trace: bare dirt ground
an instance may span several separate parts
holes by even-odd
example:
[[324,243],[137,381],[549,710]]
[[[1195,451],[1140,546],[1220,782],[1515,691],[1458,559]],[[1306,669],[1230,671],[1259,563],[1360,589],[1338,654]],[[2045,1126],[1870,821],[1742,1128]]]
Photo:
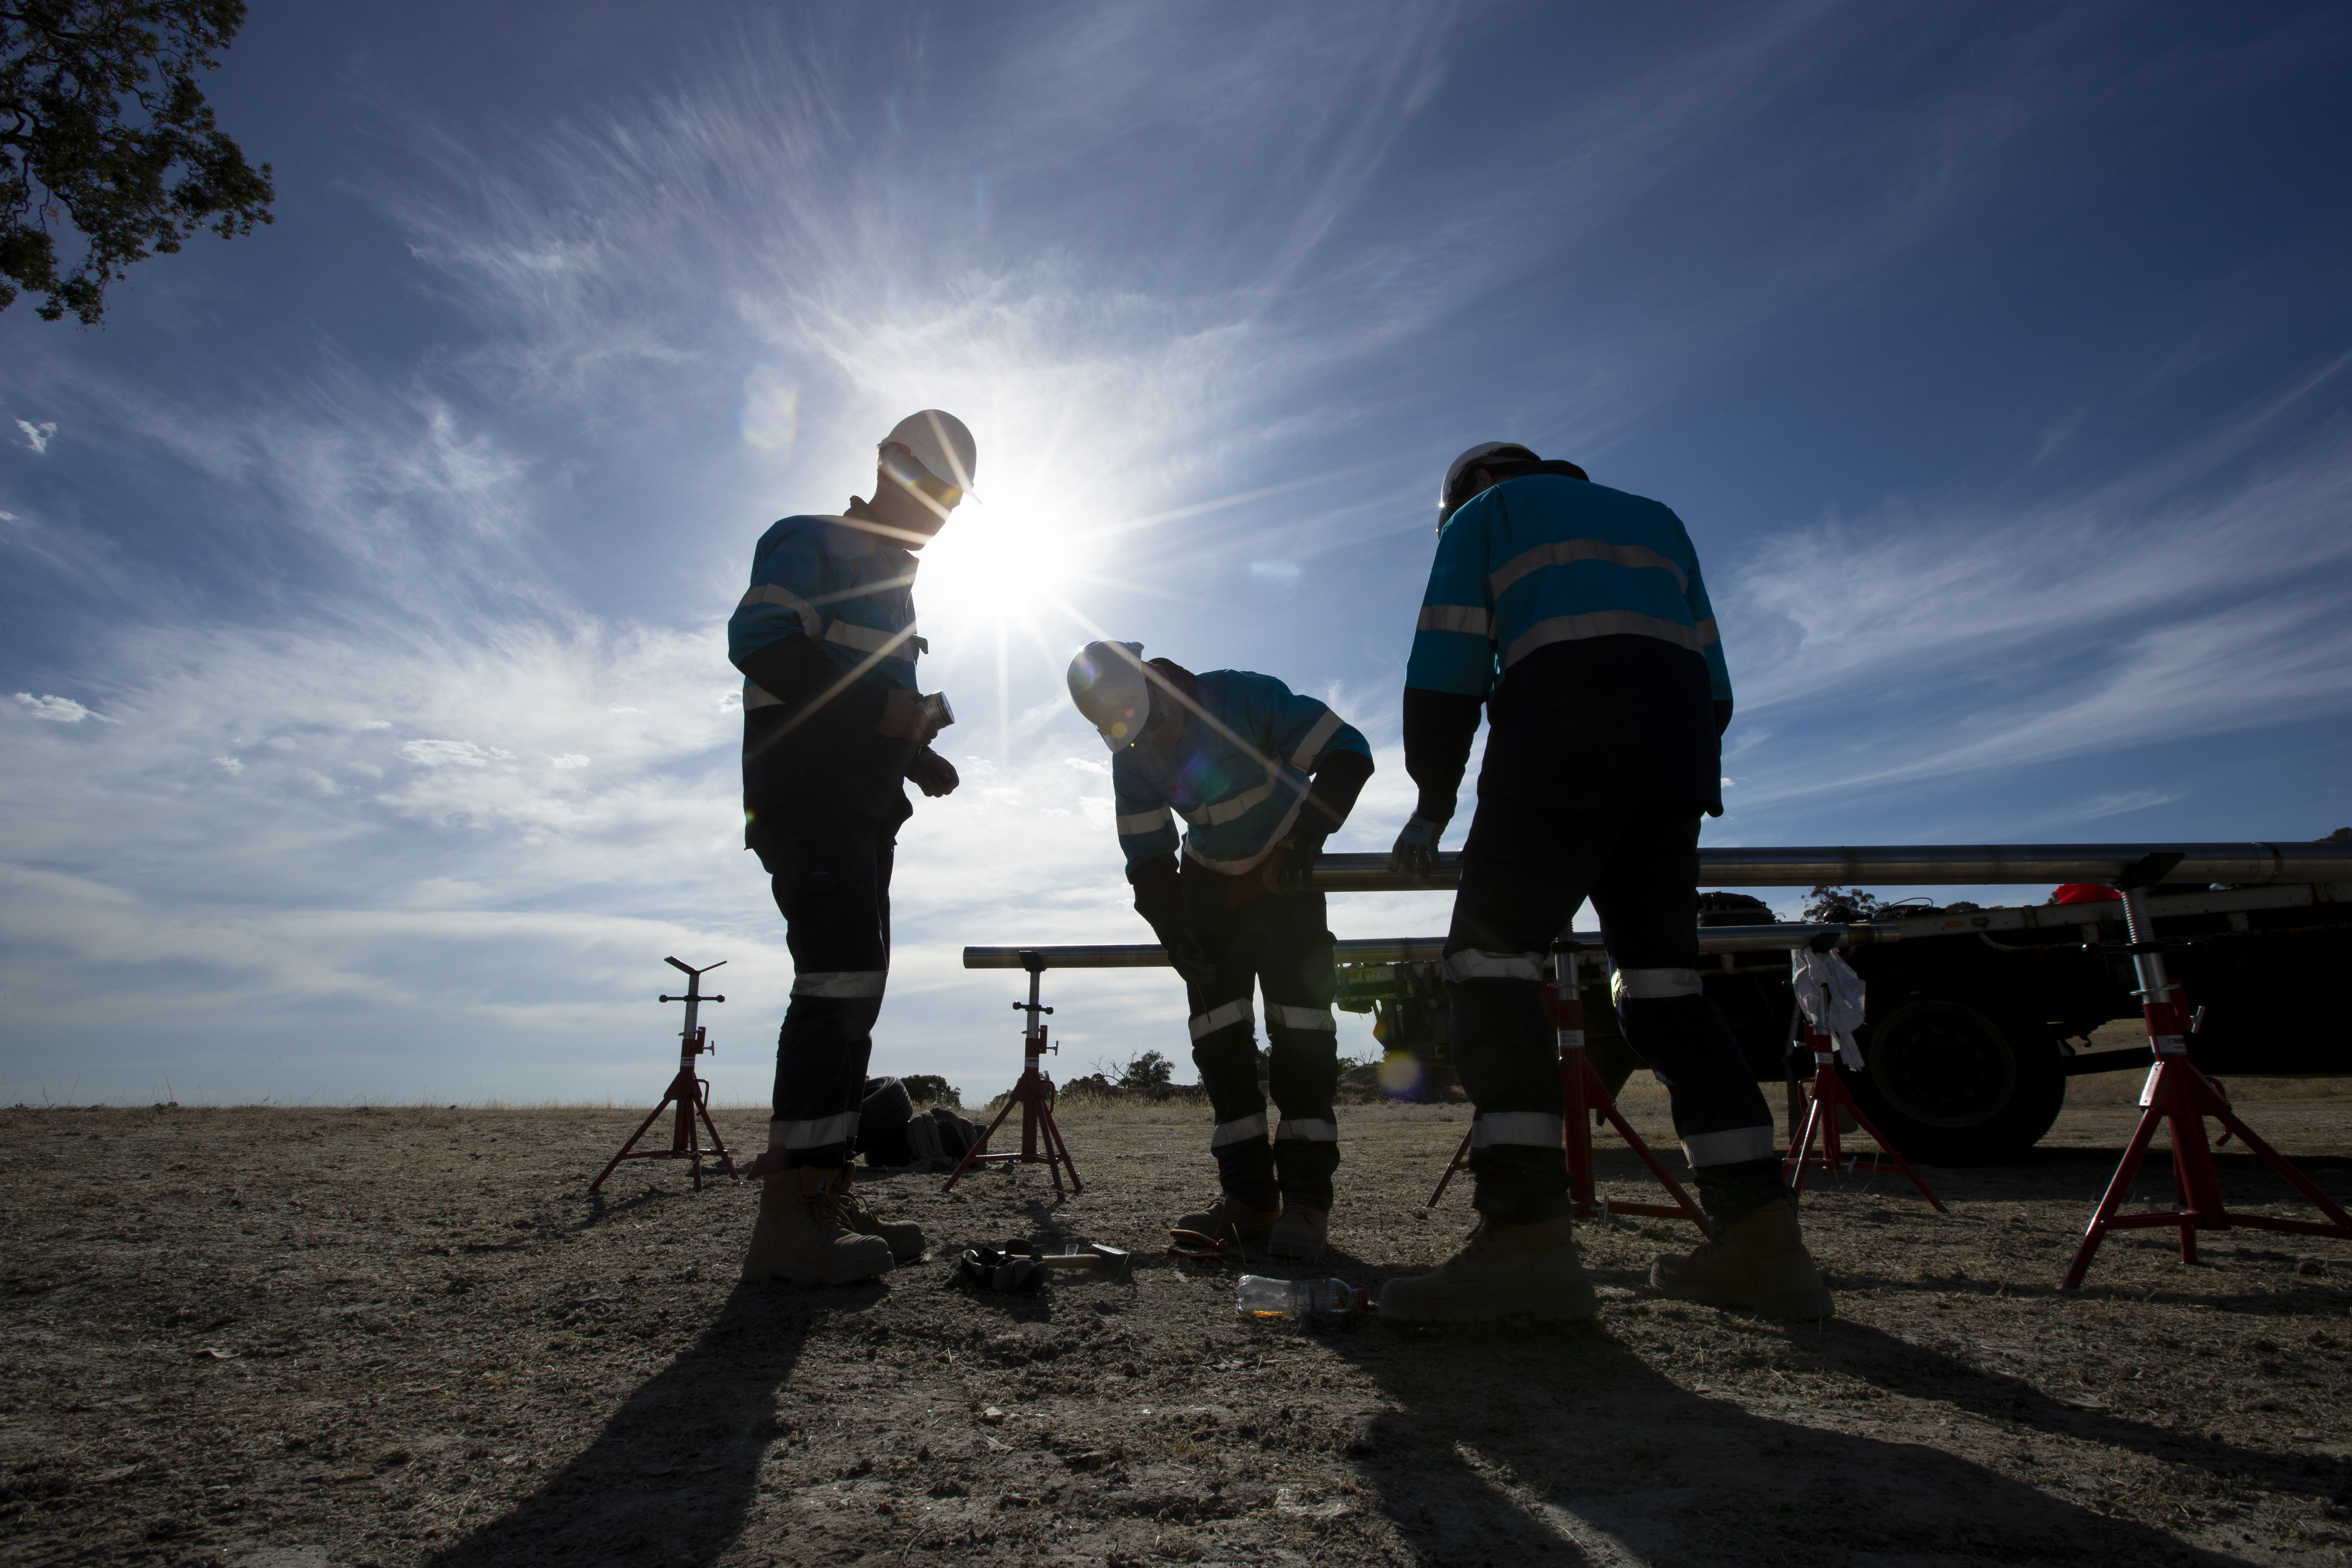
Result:
[[[2352,1245],[2245,1232],[2208,1236],[2203,1267],[2183,1269],[2165,1231],[2111,1238],[2081,1294],[2053,1288],[2130,1123],[2137,1074],[2084,1079],[2050,1142],[2021,1167],[1926,1173],[1955,1211],[1938,1217],[1893,1176],[1812,1179],[1808,1232],[1841,1300],[1830,1323],[1780,1326],[1656,1300],[1643,1283],[1650,1255],[1695,1237],[1665,1221],[1584,1226],[1588,1260],[1610,1300],[1592,1324],[1412,1332],[1355,1319],[1270,1327],[1235,1318],[1232,1275],[1150,1257],[1129,1282],[1066,1281],[1034,1300],[967,1294],[935,1259],[866,1287],[812,1292],[736,1281],[754,1194],[724,1181],[694,1194],[680,1166],[625,1166],[599,1199],[585,1185],[635,1120],[624,1111],[176,1110],[1,1111],[0,1552],[9,1562],[308,1564],[1103,1563],[2343,1563],[2352,1543]],[[935,1174],[873,1178],[869,1201],[924,1223],[937,1252],[1025,1235],[1157,1248],[1165,1219],[1207,1194],[1205,1110],[1066,1106],[1085,1194],[1057,1205],[1042,1169],[986,1172],[943,1196]],[[1461,1106],[1344,1109],[1341,1197],[1327,1272],[1367,1287],[1436,1262],[1467,1225],[1466,1194],[1419,1206],[1465,1124]],[[2340,1200],[2352,1197],[2343,1085],[2236,1083],[2240,1109]],[[2232,1149],[2221,1158],[2232,1199],[2294,1213],[2284,1191]],[[1628,1109],[1665,1146],[1663,1097],[1639,1079]],[[1634,1197],[1632,1159],[1604,1140],[1603,1190]],[[728,1136],[755,1142],[761,1112],[722,1113]],[[2169,1193],[2161,1154],[2138,1192]]]

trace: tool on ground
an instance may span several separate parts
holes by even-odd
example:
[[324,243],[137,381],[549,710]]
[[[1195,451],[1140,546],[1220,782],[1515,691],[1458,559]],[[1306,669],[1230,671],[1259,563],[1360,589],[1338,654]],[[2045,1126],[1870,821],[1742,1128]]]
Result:
[[[1706,1236],[1710,1231],[1706,1215],[1627,1122],[1591,1063],[1587,1053],[1581,991],[1581,945],[1570,937],[1555,940],[1550,952],[1551,978],[1543,992],[1546,1010],[1554,1026],[1564,1100],[1565,1160],[1570,1178],[1572,1214],[1580,1219],[1612,1213],[1688,1219]],[[1674,1205],[1597,1200],[1593,1165],[1593,1115],[1606,1119],[1675,1201]],[[1454,1173],[1467,1165],[1475,1131],[1475,1121],[1424,1206],[1435,1207]]]
[[1099,1244],[1072,1245],[1066,1251],[1048,1254],[1032,1250],[1030,1257],[1055,1274],[1083,1273],[1122,1281],[1131,1277],[1132,1255],[1127,1251]]
[[1317,1314],[1363,1313],[1375,1310],[1370,1293],[1337,1279],[1294,1280],[1244,1274],[1237,1282],[1235,1307],[1240,1315],[1262,1320],[1305,1317]]
[[[1832,1026],[1833,999],[1826,984],[1822,984],[1810,1015],[1801,1004],[1796,1019],[1805,1048],[1812,1053],[1815,1068],[1809,1092],[1809,1107],[1801,1125],[1795,1128],[1784,1163],[1784,1177],[1793,1193],[1801,1195],[1807,1171],[1841,1169],[1849,1163],[1839,1147],[1841,1121],[1848,1115],[1878,1145],[1871,1167],[1874,1175],[1889,1161],[1927,1200],[1937,1213],[1949,1212],[1890,1141],[1863,1111],[1838,1071],[1839,1047]],[[1819,1153],[1811,1148],[1818,1130],[1821,1144]]]
[[1221,1267],[1238,1255],[1239,1249],[1229,1238],[1217,1238],[1197,1230],[1180,1228],[1170,1231],[1171,1241],[1164,1255],[1187,1261],[1212,1264]]
[[[698,1006],[705,1003],[724,1003],[725,996],[699,994],[699,975],[724,965],[727,960],[696,970],[672,955],[664,962],[689,975],[688,992],[683,996],[660,995],[662,1004],[678,1000],[686,1005],[679,1066],[663,1098],[590,1185],[596,1192],[622,1161],[635,1159],[688,1159],[693,1162],[694,1191],[700,1191],[704,1153],[699,1133],[708,1131],[710,1153],[716,1158],[720,1174],[734,1175],[733,1164],[708,1112],[709,1084],[696,1074],[696,1057],[716,1047],[707,1043],[705,1028],[698,1023]],[[671,1148],[633,1152],[638,1141],[673,1102],[676,1109]]]
[[1048,1281],[1049,1272],[1042,1259],[1018,1257],[996,1247],[980,1247],[966,1249],[955,1267],[954,1278],[973,1287],[1003,1293],[1033,1295]]
[[[1042,952],[1026,949],[1019,956],[1029,976],[1028,1002],[1013,1004],[1013,1009],[1025,1012],[1023,1071],[1000,1110],[979,1142],[964,1156],[944,1184],[942,1191],[951,1191],[963,1173],[976,1163],[1046,1163],[1052,1176],[1058,1203],[1065,1196],[1062,1172],[1067,1169],[1070,1193],[1083,1193],[1083,1185],[1053,1116],[1055,1091],[1051,1079],[1039,1069],[1040,1059],[1046,1051],[1058,1049],[1047,1044],[1048,1028],[1040,1018],[1055,1010],[1040,1004],[1041,975],[1046,963]],[[1017,1105],[1022,1110],[1022,1147],[1019,1153],[986,1153],[988,1142]]]
[[[2352,1218],[2291,1163],[2273,1150],[2235,1114],[2221,1091],[2188,1059],[2187,1040],[2202,1023],[2202,1007],[2191,1012],[2183,984],[2168,978],[2161,952],[2183,944],[2158,942],[2145,891],[2174,870],[2183,857],[2177,853],[2150,854],[2113,884],[2123,897],[2128,942],[2123,949],[2132,957],[2154,1059],[2138,1103],[2145,1109],[2060,1287],[2077,1289],[2108,1230],[2177,1226],[2183,1264],[2197,1264],[2196,1232],[2240,1227],[2352,1239]],[[2326,1223],[2230,1211],[2224,1205],[2203,1122],[2211,1117],[2326,1216]],[[2176,1202],[2172,1208],[2129,1215],[2115,1212],[2128,1194],[2159,1122],[2168,1124]]]

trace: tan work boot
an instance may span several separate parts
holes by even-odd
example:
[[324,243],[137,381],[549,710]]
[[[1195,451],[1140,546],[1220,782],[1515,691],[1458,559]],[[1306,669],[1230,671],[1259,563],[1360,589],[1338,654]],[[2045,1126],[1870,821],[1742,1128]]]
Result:
[[1173,1223],[1172,1229],[1191,1231],[1219,1240],[1237,1242],[1247,1248],[1263,1248],[1269,1239],[1280,1212],[1257,1208],[1222,1193],[1205,1210],[1183,1215]]
[[836,1180],[830,1196],[835,1218],[843,1228],[861,1236],[880,1237],[888,1247],[893,1262],[903,1263],[918,1260],[924,1254],[925,1241],[919,1226],[910,1222],[884,1222],[865,1207],[854,1190],[854,1167],[845,1167],[831,1173]]
[[759,1213],[741,1275],[746,1280],[780,1279],[800,1287],[841,1284],[876,1278],[892,1268],[890,1250],[884,1239],[847,1233],[834,1216],[832,1182],[839,1173],[805,1166],[770,1173],[763,1180]]
[[1301,1203],[1286,1201],[1271,1229],[1265,1249],[1273,1257],[1305,1261],[1321,1259],[1328,1246],[1328,1211]]
[[1650,1283],[1671,1297],[1781,1319],[1819,1319],[1834,1315],[1833,1298],[1803,1245],[1797,1211],[1784,1200],[1775,1199],[1726,1228],[1721,1235],[1684,1257],[1660,1256],[1654,1260]]
[[1379,1310],[1383,1319],[1404,1323],[1468,1322],[1517,1316],[1550,1320],[1591,1317],[1599,1311],[1599,1300],[1581,1268],[1572,1233],[1572,1216],[1564,1215],[1532,1225],[1513,1225],[1483,1218],[1462,1249],[1431,1274],[1391,1280],[1380,1294]]

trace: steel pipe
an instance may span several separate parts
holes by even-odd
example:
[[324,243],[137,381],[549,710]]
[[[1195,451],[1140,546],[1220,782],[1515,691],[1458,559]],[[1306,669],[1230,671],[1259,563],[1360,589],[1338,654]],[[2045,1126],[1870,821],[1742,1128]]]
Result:
[[[2163,877],[2167,882],[2252,884],[2352,881],[2352,843],[2279,844],[2252,842],[2079,845],[1899,846],[1700,848],[1701,887],[1914,886],[2112,882],[2150,854],[2179,854],[2184,858]],[[1390,873],[1384,854],[1327,854],[1317,862],[1313,883],[1320,891],[1345,892],[1452,889],[1458,880],[1458,856],[1444,854],[1434,877],[1418,880]]]
[[[1157,944],[1097,944],[1094,945],[968,946],[962,953],[966,969],[1024,969],[1024,954],[1036,954],[1045,969],[1160,967],[1168,963],[1164,950]],[[1699,950],[1706,953],[1763,951],[1801,946],[1820,936],[1834,936],[1839,947],[1899,941],[1899,930],[1893,925],[1841,925],[1832,923],[1703,928],[1698,931]],[[1437,961],[1442,955],[1444,937],[1416,938],[1345,939],[1334,944],[1339,963],[1383,963]],[[1579,931],[1573,940],[1598,950],[1602,943],[1600,932]]]

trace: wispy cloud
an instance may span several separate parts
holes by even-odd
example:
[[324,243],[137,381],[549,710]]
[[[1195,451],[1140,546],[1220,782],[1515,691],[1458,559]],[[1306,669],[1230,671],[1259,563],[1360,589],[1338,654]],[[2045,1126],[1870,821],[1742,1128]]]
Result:
[[55,722],[76,723],[93,719],[102,723],[112,723],[117,721],[96,712],[76,700],[53,695],[35,696],[27,692],[16,692],[14,699],[33,719]]
[[19,418],[15,423],[24,437],[29,448],[37,454],[46,454],[58,430],[58,425],[54,421],[36,423]]

